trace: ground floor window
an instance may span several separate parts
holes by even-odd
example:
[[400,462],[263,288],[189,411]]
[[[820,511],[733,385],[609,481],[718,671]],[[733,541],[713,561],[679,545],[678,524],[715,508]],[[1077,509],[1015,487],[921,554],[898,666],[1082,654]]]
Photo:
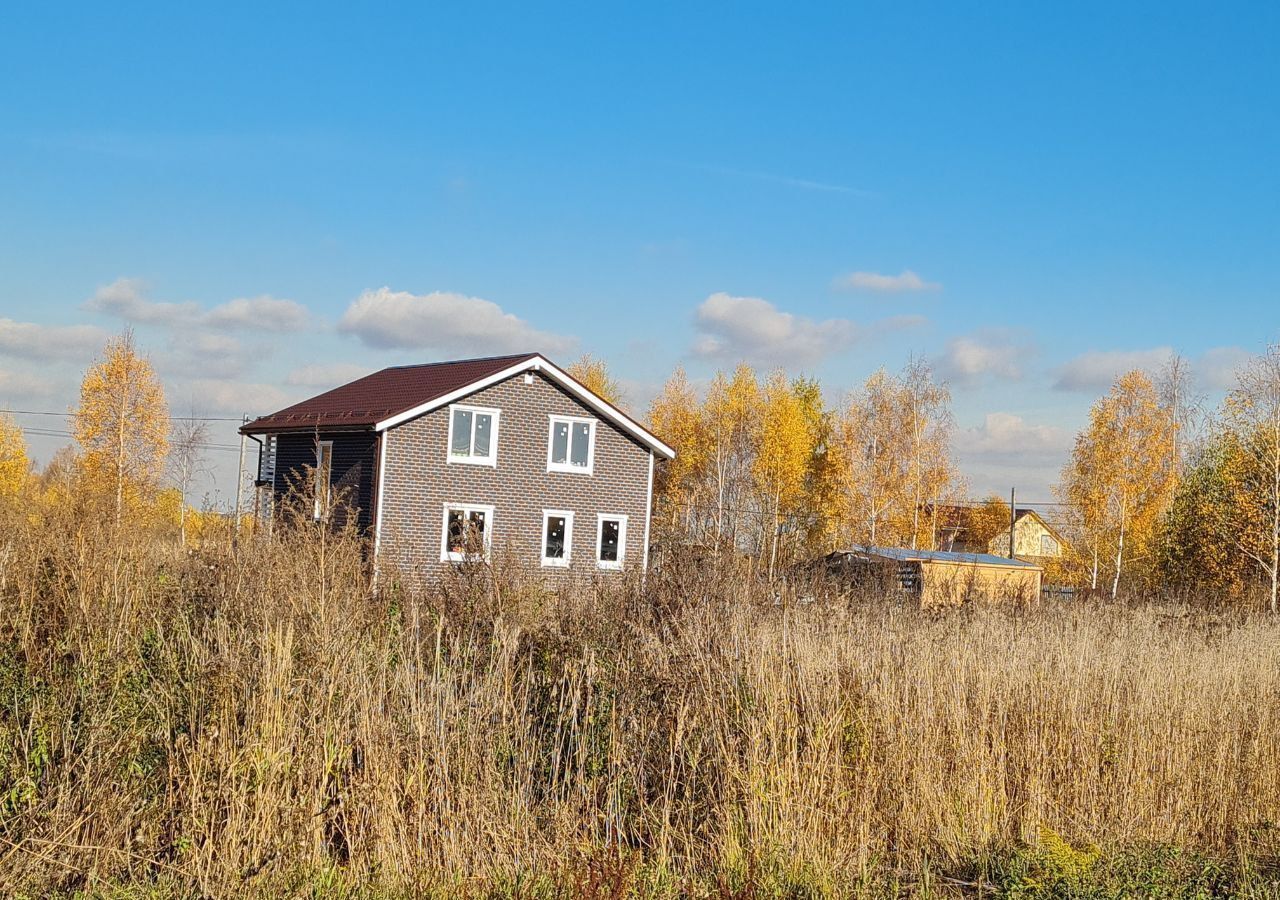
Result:
[[600,514],[598,519],[597,561],[600,568],[609,569],[619,569],[623,567],[625,554],[627,517],[622,515],[612,515]]
[[494,508],[490,506],[470,504],[445,504],[442,534],[442,560],[459,562],[469,559],[487,557],[491,546]]
[[573,512],[558,510],[544,510],[542,536],[542,566],[567,567],[570,562],[572,543]]

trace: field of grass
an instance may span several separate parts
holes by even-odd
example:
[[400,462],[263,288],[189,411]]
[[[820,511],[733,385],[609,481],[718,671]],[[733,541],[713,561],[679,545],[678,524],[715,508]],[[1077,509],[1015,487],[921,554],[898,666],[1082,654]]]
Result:
[[1173,605],[1090,605],[920,613],[892,601],[819,591],[810,603],[731,573],[678,572],[607,587],[587,583],[553,594],[505,564],[427,588],[387,573],[385,591],[371,595],[355,539],[306,530],[183,554],[166,542],[8,515],[0,541],[0,894],[21,896],[696,897],[1005,895],[1010,896],[1280,896],[1280,622],[1260,615],[1206,612]]

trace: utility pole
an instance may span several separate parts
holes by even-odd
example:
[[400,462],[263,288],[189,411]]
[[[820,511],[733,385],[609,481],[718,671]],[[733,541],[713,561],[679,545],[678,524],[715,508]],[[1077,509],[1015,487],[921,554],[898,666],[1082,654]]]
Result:
[[[241,430],[236,484],[235,507],[234,534],[237,541],[239,537],[241,528],[241,514],[244,461],[246,446],[246,435]],[[249,417],[247,413],[242,415],[242,425],[249,423]]]
[[1015,538],[1014,531],[1017,519],[1016,502],[1016,488],[1011,488],[1010,497],[1010,526],[1009,551],[1008,555],[1010,559],[1016,559],[1015,548]]

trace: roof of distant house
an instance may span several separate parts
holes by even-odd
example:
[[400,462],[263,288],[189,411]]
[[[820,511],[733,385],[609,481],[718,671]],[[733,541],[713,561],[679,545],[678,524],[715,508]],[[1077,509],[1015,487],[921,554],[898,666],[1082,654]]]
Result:
[[386,368],[245,424],[241,429],[245,435],[294,431],[357,429],[385,430],[524,371],[537,370],[660,455],[671,459],[675,451],[628,415],[596,395],[537,352]]

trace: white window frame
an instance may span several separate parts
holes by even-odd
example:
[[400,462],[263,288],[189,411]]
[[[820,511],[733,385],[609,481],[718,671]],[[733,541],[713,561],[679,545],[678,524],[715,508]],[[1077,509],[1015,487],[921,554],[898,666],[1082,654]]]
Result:
[[[597,516],[596,543],[596,560],[598,568],[606,570],[621,570],[625,567],[626,557],[626,539],[628,520],[628,516],[624,515],[600,513]],[[619,521],[618,556],[617,561],[606,561],[601,558],[603,546],[603,526],[606,521]]]
[[1053,556],[1059,552],[1059,544],[1056,538],[1051,535],[1042,533],[1040,536],[1040,555]]
[[[501,410],[465,404],[453,404],[448,407],[448,422],[446,448],[446,463],[453,464],[485,465],[496,468]],[[453,444],[455,411],[472,412],[472,424],[469,447],[474,448],[475,432],[475,415],[479,414],[491,416],[492,424],[489,456],[483,457],[473,455],[457,456],[453,454]]]
[[[549,415],[549,422],[547,448],[547,471],[578,474],[593,475],[594,457],[598,420],[593,418],[562,415]],[[573,427],[576,424],[589,424],[587,463],[585,467],[576,466],[571,463],[572,455]],[[565,423],[569,425],[569,432],[565,463],[553,462],[554,430],[557,423]]]
[[[573,539],[574,512],[568,510],[550,509],[543,509],[542,524],[540,532],[540,544],[539,553],[542,567],[567,568],[571,565]],[[564,553],[562,558],[546,557],[547,530],[548,522],[551,517],[562,517],[565,521]]]
[[[315,442],[315,460],[316,478],[313,511],[313,520],[318,521],[323,519],[329,511],[331,505],[334,451],[334,440],[323,440]],[[328,465],[327,470],[323,468],[323,458],[326,447],[328,451]],[[320,474],[324,474],[324,483],[320,481]]]
[[494,521],[494,506],[481,504],[447,502],[443,504],[441,540],[441,562],[464,562],[474,558],[463,552],[455,553],[449,551],[449,512],[453,510],[461,511],[468,515],[473,512],[481,512],[485,513],[484,546],[483,558],[487,560],[490,555],[493,537]]

